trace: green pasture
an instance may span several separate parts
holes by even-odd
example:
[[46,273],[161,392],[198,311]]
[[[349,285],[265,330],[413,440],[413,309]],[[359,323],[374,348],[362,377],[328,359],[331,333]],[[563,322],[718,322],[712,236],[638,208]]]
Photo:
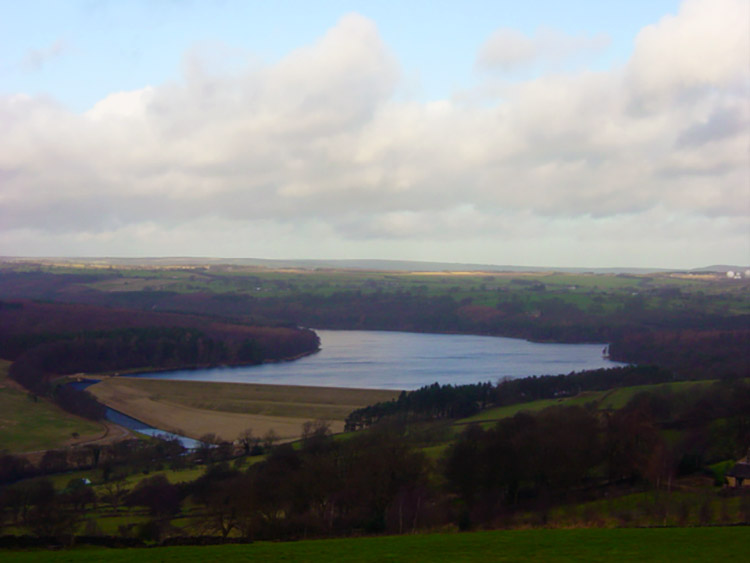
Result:
[[686,381],[670,383],[645,385],[617,388],[609,392],[602,400],[598,406],[603,409],[612,409],[616,410],[624,407],[632,398],[641,393],[677,393],[692,390],[697,392],[699,388],[714,384],[716,380],[704,380],[700,381]]
[[574,397],[554,399],[547,399],[515,404],[506,406],[490,408],[482,411],[470,417],[458,420],[454,425],[465,425],[475,423],[488,423],[511,417],[520,412],[537,412],[553,406],[584,406],[589,403],[597,403],[605,395],[604,391],[582,392]]
[[443,457],[450,446],[448,443],[438,444],[439,445],[428,446],[421,449],[421,452],[429,459],[433,461],[438,461]]
[[107,561],[112,563],[136,560],[187,563],[193,561],[238,561],[341,562],[348,561],[375,562],[468,562],[501,561],[505,562],[596,561],[640,562],[661,561],[699,562],[716,561],[745,561],[750,540],[750,527],[735,527],[632,529],[551,529],[412,535],[295,541],[291,542],[257,542],[249,544],[214,546],[191,546],[137,549],[76,548],[59,551],[6,551],[2,553],[4,561],[60,562],[65,561]]
[[292,268],[275,268],[246,265],[215,264],[202,266],[116,265],[100,264],[83,261],[79,263],[4,264],[4,268],[15,271],[42,271],[57,274],[85,274],[110,277],[109,279],[93,283],[110,283],[117,288],[116,280],[159,280],[166,283],[186,283],[201,286],[244,286],[248,280],[259,281],[270,286],[278,282],[291,283],[299,286],[352,288],[373,283],[393,287],[413,287],[425,285],[429,288],[482,288],[486,290],[519,287],[518,280],[543,283],[551,289],[572,288],[600,291],[626,291],[656,287],[674,287],[687,292],[713,290],[725,291],[740,288],[743,284],[728,282],[721,274],[713,278],[702,275],[686,275],[675,272],[640,274],[625,274],[582,272],[578,273],[549,271],[525,272],[422,272],[321,268],[314,269]]
[[136,526],[136,525],[146,523],[149,519],[149,515],[136,515],[126,514],[124,515],[115,515],[101,516],[96,518],[95,522],[102,534],[109,535],[118,535],[123,527]]
[[[175,484],[191,482],[197,479],[206,472],[206,466],[200,466],[181,469],[168,469],[152,471],[147,474],[132,474],[125,477],[122,481],[122,485],[126,488],[132,489],[143,479],[159,475],[164,475],[170,483]],[[93,481],[95,491],[99,496],[105,491],[106,483]]]
[[[145,478],[163,474],[170,483],[176,484],[194,481],[206,472],[206,466],[201,466],[178,469],[168,469],[154,470],[147,473],[137,473],[124,476],[121,480],[121,486],[127,489],[131,489]],[[87,469],[49,475],[43,478],[49,480],[57,491],[65,489],[71,481],[86,478],[92,481],[92,486],[97,495],[104,494],[107,484],[102,478],[100,469]],[[262,460],[264,456],[249,457],[249,464]]]
[[603,274],[596,275],[592,274],[576,274],[553,273],[535,278],[546,285],[558,288],[567,288],[574,287],[581,290],[595,290],[608,291],[637,288],[645,281],[650,281],[653,277],[638,277],[627,275]]
[[[627,526],[638,527],[661,526],[689,526],[714,525],[718,523],[731,524],[745,521],[741,506],[743,499],[738,496],[720,496],[710,489],[701,489],[681,489],[668,492],[661,490],[642,492],[602,499],[579,504],[563,505],[552,509],[547,516],[547,525],[553,527],[608,527]],[[526,515],[518,515],[512,524],[516,526],[533,525],[538,522],[540,515],[531,513]]]
[[102,433],[103,429],[100,424],[80,418],[66,412],[47,400],[12,387],[7,380],[10,362],[0,359],[0,450],[7,450],[11,452],[34,451],[60,447],[75,434],[82,436],[90,435],[94,436]]
[[[708,287],[708,281],[653,275],[575,274],[549,272],[527,273],[453,273],[385,272],[361,270],[308,270],[248,268],[200,270],[161,268],[113,270],[111,278],[87,284],[87,286],[105,291],[133,291],[140,287],[179,288],[185,290],[206,290],[220,292],[234,290],[268,293],[286,293],[290,290],[327,293],[344,290],[380,290],[389,291],[396,290],[425,291],[429,294],[508,290],[527,291],[530,283],[543,283],[550,291],[573,290],[601,292],[633,291],[651,286],[677,287],[684,290]],[[51,273],[88,273],[106,275],[109,270],[91,269],[50,268]]]
[[[638,295],[644,298],[644,307],[651,309],[677,310],[687,307],[707,308],[716,313],[750,313],[746,282],[727,281],[723,276],[686,275],[675,273],[630,274],[541,272],[423,272],[328,269],[272,268],[254,266],[214,265],[203,267],[112,267],[82,263],[59,265],[42,264],[42,271],[56,274],[73,273],[98,275],[98,281],[80,283],[85,287],[105,292],[167,291],[178,293],[244,294],[261,298],[311,296],[328,297],[338,292],[359,292],[364,295],[380,292],[387,293],[405,292],[426,297],[448,296],[458,302],[468,300],[474,305],[494,306],[500,301],[519,298],[528,310],[535,308],[538,303],[555,297],[596,315],[616,315],[626,301]],[[18,264],[5,267],[19,271],[30,271],[31,265]],[[677,289],[678,293],[662,293],[663,289]]]
[[607,410],[617,410],[622,408],[639,393],[678,393],[690,391],[697,391],[701,388],[717,383],[715,380],[702,380],[700,381],[686,381],[658,384],[651,384],[617,388],[607,391],[587,391],[572,397],[553,399],[546,399],[486,409],[472,416],[456,421],[454,425],[461,426],[473,423],[489,423],[513,416],[520,412],[537,412],[553,406],[584,406],[592,404],[598,409]]

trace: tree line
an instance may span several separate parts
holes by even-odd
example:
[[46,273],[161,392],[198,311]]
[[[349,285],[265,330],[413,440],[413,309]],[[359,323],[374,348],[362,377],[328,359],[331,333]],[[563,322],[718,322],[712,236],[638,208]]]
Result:
[[319,339],[313,331],[298,328],[233,325],[209,319],[184,315],[166,315],[140,312],[111,310],[98,307],[43,303],[17,302],[0,307],[0,357],[14,361],[9,370],[10,376],[33,393],[53,398],[66,409],[89,418],[100,418],[105,411],[90,394],[54,384],[55,377],[63,375],[150,369],[174,369],[224,365],[245,365],[287,359],[315,352],[319,347]]
[[[573,342],[609,342],[611,357],[622,362],[654,364],[703,377],[721,376],[722,372],[747,373],[750,369],[750,315],[742,312],[743,293],[686,292],[676,287],[649,287],[649,278],[643,278],[636,291],[576,291],[574,295],[563,290],[551,291],[540,280],[512,279],[513,290],[479,291],[476,296],[456,293],[447,285],[438,292],[411,288],[380,286],[371,291],[372,280],[359,280],[360,288],[338,288],[331,292],[294,289],[282,297],[244,292],[211,293],[206,291],[182,292],[160,290],[111,292],[84,290],[81,284],[110,279],[121,275],[118,271],[81,274],[7,271],[0,278],[0,294],[6,297],[30,297],[78,303],[80,307],[91,306],[126,309],[152,315],[156,311],[179,313],[168,320],[174,326],[184,326],[189,315],[200,315],[265,326],[312,326],[320,328],[470,333],[523,338],[538,341]],[[219,276],[230,286],[239,288],[254,277]],[[128,327],[128,316],[120,316],[115,326]]]
[[[552,295],[527,302],[517,298],[501,296],[496,305],[474,304],[470,300],[454,298],[450,293],[433,295],[402,291],[377,291],[372,293],[350,290],[323,294],[302,292],[283,297],[260,297],[238,293],[226,294],[155,292],[128,292],[88,294],[76,297],[91,303],[145,310],[156,307],[161,310],[219,316],[252,323],[312,326],[323,329],[368,330],[389,330],[419,332],[477,334],[521,338],[542,342],[611,342],[610,354],[614,360],[632,363],[654,363],[673,369],[713,376],[722,371],[750,370],[750,315],[708,313],[704,302],[708,297],[684,298],[678,307],[647,306],[644,296],[609,295],[606,299],[613,302],[607,309],[585,308]],[[689,362],[685,358],[685,351],[691,351]],[[655,296],[655,305],[662,303]]]
[[435,420],[445,418],[465,418],[489,407],[510,405],[544,399],[571,397],[585,391],[598,391],[630,386],[671,382],[678,379],[671,371],[654,366],[623,366],[623,367],[589,370],[565,375],[547,376],[533,376],[515,379],[504,379],[493,385],[489,382],[465,385],[442,385],[435,383],[410,392],[402,392],[397,399],[381,402],[352,411],[346,419],[346,430],[351,431],[367,428],[390,418],[399,418],[407,420]]

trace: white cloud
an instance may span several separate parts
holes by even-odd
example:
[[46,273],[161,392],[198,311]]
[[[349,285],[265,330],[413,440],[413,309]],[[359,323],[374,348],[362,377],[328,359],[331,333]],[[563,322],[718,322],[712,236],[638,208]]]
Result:
[[637,102],[646,109],[652,109],[684,100],[691,100],[705,91],[717,88],[747,93],[750,80],[750,3],[745,0],[685,0],[678,14],[666,16],[657,23],[646,27],[636,37],[635,50],[628,67],[628,81]]
[[[110,95],[81,116],[48,101],[24,96],[0,97],[0,254],[198,254],[274,257],[390,257],[489,262],[659,265],[674,260],[691,260],[685,266],[750,259],[746,222],[750,211],[749,111],[746,89],[749,54],[733,51],[748,35],[735,23],[746,11],[744,2],[687,2],[679,12],[642,31],[627,67],[600,72],[566,71],[511,83],[492,83],[495,96],[477,102],[451,100],[423,103],[398,100],[400,68],[371,21],[354,14],[345,17],[316,43],[296,51],[271,66],[251,60],[242,70],[215,71],[197,52],[186,55],[184,80]],[[536,37],[533,58],[545,52]],[[521,48],[508,64],[526,58]],[[725,22],[729,27],[721,35],[713,31]]]
[[500,28],[494,32],[481,48],[477,58],[477,65],[482,68],[509,71],[539,63],[543,63],[550,66],[557,66],[599,52],[608,46],[609,38],[602,34],[573,36],[551,28],[539,28],[533,36],[528,36],[514,29]]
[[149,86],[142,89],[133,91],[113,93],[97,103],[92,109],[85,114],[93,120],[115,119],[120,118],[128,119],[145,118],[147,109],[153,98],[155,89]]

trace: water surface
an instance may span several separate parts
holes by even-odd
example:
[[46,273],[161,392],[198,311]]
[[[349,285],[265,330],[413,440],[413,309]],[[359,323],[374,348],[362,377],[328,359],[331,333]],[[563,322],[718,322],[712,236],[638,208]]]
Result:
[[519,339],[483,336],[432,334],[377,331],[346,331],[316,330],[321,340],[321,352],[294,361],[245,367],[204,369],[168,372],[142,375],[150,378],[219,382],[229,382],[411,390],[437,382],[443,384],[465,384],[490,381],[494,383],[505,377],[515,378],[536,375],[555,375],[584,370],[623,365],[603,357],[604,344],[562,344],[534,343]]

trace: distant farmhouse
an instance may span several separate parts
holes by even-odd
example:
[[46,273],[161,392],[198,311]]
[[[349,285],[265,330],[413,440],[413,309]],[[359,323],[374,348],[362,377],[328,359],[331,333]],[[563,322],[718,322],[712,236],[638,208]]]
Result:
[[731,468],[725,474],[728,486],[732,488],[750,487],[750,451],[745,458],[741,459]]

